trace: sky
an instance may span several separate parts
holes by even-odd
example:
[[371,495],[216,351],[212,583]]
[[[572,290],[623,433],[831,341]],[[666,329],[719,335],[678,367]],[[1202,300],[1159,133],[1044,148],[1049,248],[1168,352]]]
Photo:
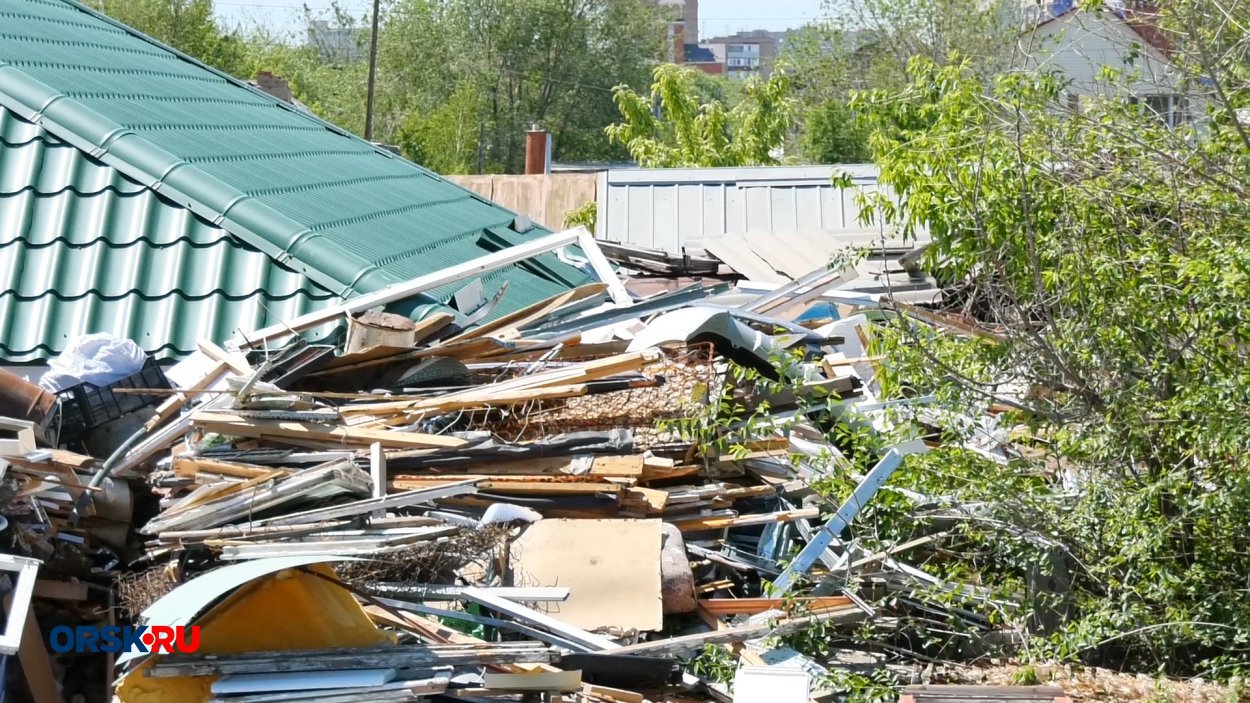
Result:
[[[782,30],[800,26],[820,16],[822,0],[700,0],[700,36],[712,36],[752,29]],[[214,0],[217,13],[227,27],[261,25],[273,31],[285,33],[302,28],[302,7],[306,4],[316,14],[329,14],[331,0],[258,0],[252,3],[241,0]],[[362,17],[367,16],[372,0],[340,0],[340,6]]]

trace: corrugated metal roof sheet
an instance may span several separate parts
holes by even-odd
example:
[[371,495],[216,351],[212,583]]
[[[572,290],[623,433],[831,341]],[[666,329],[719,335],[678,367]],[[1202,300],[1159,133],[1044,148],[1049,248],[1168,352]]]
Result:
[[[606,171],[600,178],[596,234],[599,238],[666,250],[677,255],[692,242],[730,234],[819,233],[873,233],[858,222],[860,211],[855,199],[858,191],[877,191],[877,169],[870,165],[771,167],[684,169],[627,169]],[[835,171],[851,176],[853,188],[845,190],[834,186],[831,179]]]
[[12,363],[26,363],[53,356],[73,337],[91,332],[107,332],[134,340],[150,353],[173,358],[193,351],[200,339],[226,339],[238,329],[256,329],[339,301],[338,297],[181,206],[177,206],[4,109],[0,109],[0,357]]
[[[511,226],[515,215],[413,164],[156,43],[70,0],[0,0],[0,105],[86,153],[111,172],[81,166],[83,159],[58,151],[48,155],[65,163],[33,157],[21,125],[3,127],[10,160],[0,171],[5,193],[36,192],[49,196],[58,184],[66,195],[62,208],[79,218],[78,190],[95,195],[147,188],[299,272],[329,292],[346,297],[367,292],[485,254],[494,247],[489,232]],[[489,278],[488,296],[506,279],[512,284],[496,315],[513,310],[587,280],[585,274],[547,254],[538,266],[512,266]],[[131,328],[148,331],[168,310],[153,308],[145,297],[124,313]],[[145,239],[163,236],[164,268],[176,258],[169,233],[150,231],[167,227],[178,233],[179,225],[143,221]],[[218,274],[218,288],[238,292],[250,283],[232,281],[233,266]],[[116,226],[90,221],[89,226],[115,248]],[[58,262],[82,270],[90,256],[68,258],[68,248]],[[4,343],[11,348],[27,345],[38,335],[19,329],[25,341]],[[72,327],[70,322],[48,317],[49,326]],[[97,218],[115,212],[108,206],[98,206]],[[546,234],[538,228],[522,238]]]
[[[740,274],[764,283],[795,278],[831,262],[839,253],[866,249],[872,252],[856,264],[857,277],[841,286],[848,289],[909,295],[910,291],[923,290],[913,300],[925,299],[934,283],[928,278],[904,274],[896,258],[918,242],[906,242],[877,226],[861,224],[858,197],[863,193],[880,192],[875,165],[842,165],[832,166],[611,170],[600,174],[596,231],[597,238],[664,250],[677,255],[686,250],[707,252]],[[850,176],[851,186],[845,189],[833,184],[834,174]]]

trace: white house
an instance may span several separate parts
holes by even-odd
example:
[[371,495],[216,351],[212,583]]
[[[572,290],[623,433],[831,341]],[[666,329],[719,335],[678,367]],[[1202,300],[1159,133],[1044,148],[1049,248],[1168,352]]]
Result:
[[[1195,117],[1201,95],[1185,85],[1181,73],[1170,58],[1172,47],[1167,34],[1159,25],[1157,10],[1140,3],[1108,3],[1102,12],[1093,13],[1073,8],[1071,2],[1062,2],[1037,11],[1030,28],[1020,37],[1020,47],[1029,68],[1058,69],[1070,80],[1066,106],[1077,111],[1089,99],[1128,95],[1156,113],[1172,127]],[[1106,67],[1118,72],[1122,77],[1114,82],[1103,79]]]

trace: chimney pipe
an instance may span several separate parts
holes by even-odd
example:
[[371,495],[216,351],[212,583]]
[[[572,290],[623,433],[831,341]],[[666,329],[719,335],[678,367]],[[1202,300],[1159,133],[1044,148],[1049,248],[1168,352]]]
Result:
[[550,172],[550,145],[549,134],[538,125],[534,125],[526,132],[525,175],[546,174]]

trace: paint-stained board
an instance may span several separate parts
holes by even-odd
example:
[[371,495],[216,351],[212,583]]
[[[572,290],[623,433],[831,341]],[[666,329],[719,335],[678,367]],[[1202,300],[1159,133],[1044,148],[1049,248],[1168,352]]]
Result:
[[510,559],[513,585],[568,587],[571,595],[565,602],[542,604],[543,610],[564,622],[588,630],[609,627],[654,631],[661,630],[663,623],[660,564],[661,520],[595,519],[545,519],[531,524],[511,546]]

